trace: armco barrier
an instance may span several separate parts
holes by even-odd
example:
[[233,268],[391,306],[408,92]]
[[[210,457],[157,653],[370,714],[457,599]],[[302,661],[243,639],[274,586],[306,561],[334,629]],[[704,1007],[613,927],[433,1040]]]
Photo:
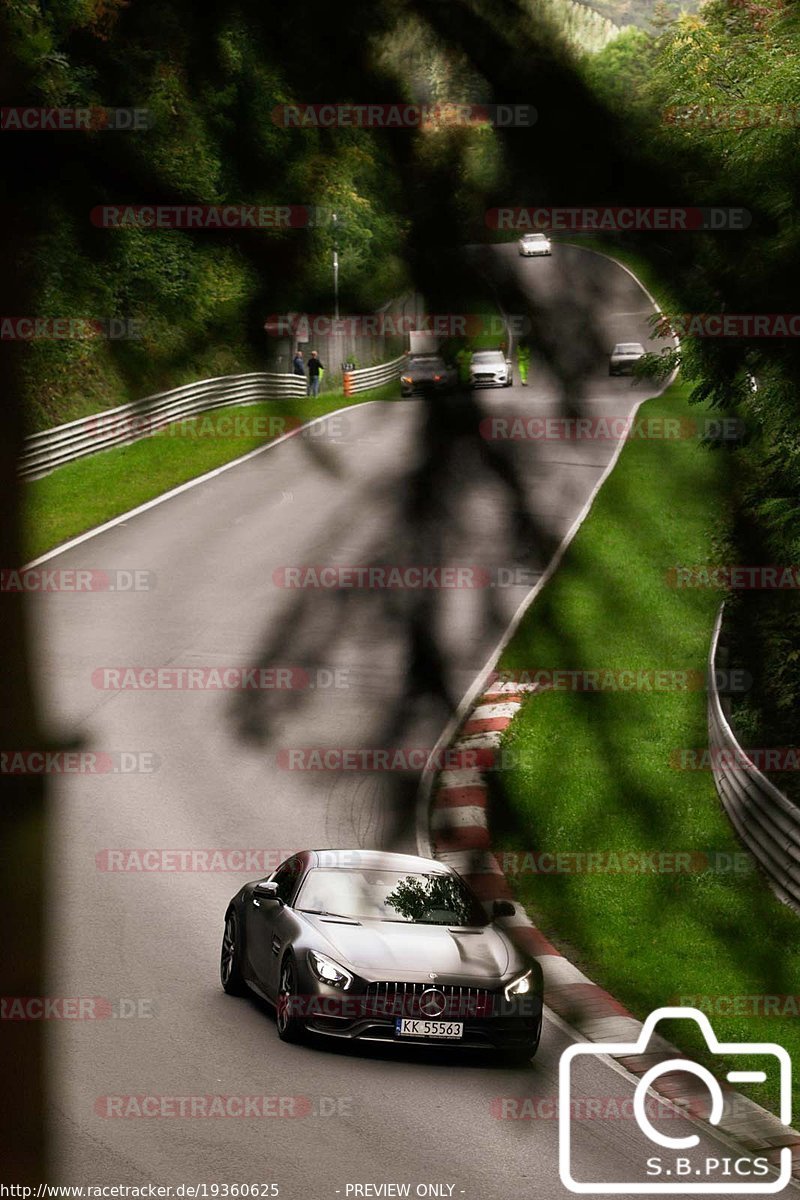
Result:
[[399,378],[407,359],[405,355],[389,362],[368,368],[364,368],[344,373],[343,378],[343,391],[348,395],[380,386]]
[[708,663],[708,729],[715,784],[724,807],[738,835],[761,866],[778,898],[800,914],[800,809],[777,789],[746,757],[729,724],[717,689],[715,672],[723,613],[721,606],[714,629]]
[[303,377],[285,374],[252,373],[239,376],[225,376],[193,383],[85,417],[26,438],[18,466],[19,475],[28,479],[38,478],[59,466],[104,449],[134,442],[177,420],[228,405],[249,404],[269,399],[305,395],[307,386]]
[[[25,479],[36,479],[60,466],[101,450],[134,442],[178,420],[226,406],[253,404],[265,400],[305,396],[307,387],[306,378],[290,374],[251,373],[200,381],[88,416],[26,438],[18,466],[18,474]],[[389,363],[350,373],[353,382],[346,394],[367,389],[398,378],[404,358]]]

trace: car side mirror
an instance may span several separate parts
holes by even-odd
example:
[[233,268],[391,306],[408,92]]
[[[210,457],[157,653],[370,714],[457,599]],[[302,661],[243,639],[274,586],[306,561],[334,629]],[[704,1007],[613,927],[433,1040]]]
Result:
[[513,903],[507,900],[501,899],[493,901],[492,910],[492,919],[500,917],[511,916],[515,916],[515,907]]
[[282,905],[283,901],[278,894],[278,883],[271,881],[260,881],[255,884],[254,891],[254,896],[260,899],[268,900],[266,899],[274,900]]

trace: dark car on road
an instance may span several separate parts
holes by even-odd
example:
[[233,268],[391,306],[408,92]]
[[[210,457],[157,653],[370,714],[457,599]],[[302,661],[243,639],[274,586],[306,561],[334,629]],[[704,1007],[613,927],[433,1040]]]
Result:
[[457,382],[457,373],[454,367],[449,366],[439,355],[415,355],[410,357],[401,377],[401,394],[405,397],[424,394],[428,392],[446,392],[454,389]]
[[447,864],[410,855],[360,850],[308,850],[287,859],[268,879],[247,883],[231,900],[226,912],[220,969],[222,986],[229,995],[256,993],[275,1008],[278,1034],[284,1041],[297,1042],[312,1034],[341,1040],[493,1050],[514,1059],[535,1054],[541,1032],[543,984],[541,966],[516,945],[495,920],[514,911],[508,901],[494,901],[489,914],[462,878]]

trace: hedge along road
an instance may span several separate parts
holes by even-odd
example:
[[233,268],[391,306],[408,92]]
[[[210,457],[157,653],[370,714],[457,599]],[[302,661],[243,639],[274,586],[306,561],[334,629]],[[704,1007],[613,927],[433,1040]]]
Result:
[[[461,431],[412,402],[360,407],[318,423],[312,436],[291,438],[47,558],[48,571],[91,570],[96,591],[46,591],[31,598],[47,717],[57,737],[79,737],[107,771],[54,776],[48,908],[52,968],[48,996],[105,998],[114,1017],[50,1021],[54,1182],[65,1183],[277,1183],[282,1197],[344,1197],[348,1185],[391,1183],[451,1185],[453,1194],[505,1200],[512,1191],[548,1198],[567,1194],[558,1180],[555,1105],[559,1053],[571,1040],[563,1025],[548,1017],[539,1056],[526,1069],[501,1069],[488,1060],[380,1050],[345,1052],[283,1045],[263,1005],[224,996],[217,976],[223,909],[236,888],[300,846],[362,846],[415,851],[414,797],[424,750],[433,746],[448,718],[447,699],[459,700],[604,473],[616,449],[616,439],[483,441],[499,458],[480,456]],[[518,260],[514,245],[483,252],[492,269],[517,272],[540,315],[551,314],[555,363],[583,361],[584,416],[625,416],[652,388],[608,377],[605,353],[616,340],[646,340],[651,306],[631,276],[607,260],[572,247],[557,247],[552,260]],[[608,1098],[602,1120],[583,1109],[574,1143],[581,1178],[643,1177],[644,1147],[630,1115],[631,1081],[602,1060],[593,1060],[578,1083],[583,1100]],[[450,566],[461,586],[417,589],[294,587],[313,578],[304,568],[363,565]],[[558,416],[560,388],[554,373],[534,359],[528,387],[480,394],[485,418]],[[408,770],[328,771],[307,750],[386,749]],[[201,685],[238,679],[209,669],[251,668],[268,674],[248,678],[297,686],[225,690]],[[718,1142],[706,1142],[709,1155],[727,1153]],[[189,849],[227,854],[166,854]]]

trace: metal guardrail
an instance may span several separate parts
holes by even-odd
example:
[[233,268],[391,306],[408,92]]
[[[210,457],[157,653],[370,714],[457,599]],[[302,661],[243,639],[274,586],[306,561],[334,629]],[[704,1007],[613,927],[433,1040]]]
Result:
[[[102,450],[135,442],[179,420],[227,406],[254,404],[265,400],[305,396],[307,388],[306,378],[292,374],[250,373],[237,376],[225,376],[193,383],[85,417],[27,437],[18,464],[18,473],[21,478],[31,480],[42,477],[57,467]],[[364,390],[398,378],[405,358],[399,358],[389,363],[348,373],[351,379],[350,390],[345,386],[345,394]]]
[[708,663],[708,729],[714,779],[718,794],[736,832],[761,866],[778,898],[800,914],[800,809],[777,789],[749,759],[737,741],[726,715],[718,692],[716,675],[718,648],[724,606],[720,607],[714,629]]
[[380,386],[399,378],[408,356],[403,355],[387,363],[376,366],[345,372],[343,376],[343,386],[344,394],[348,395]]

